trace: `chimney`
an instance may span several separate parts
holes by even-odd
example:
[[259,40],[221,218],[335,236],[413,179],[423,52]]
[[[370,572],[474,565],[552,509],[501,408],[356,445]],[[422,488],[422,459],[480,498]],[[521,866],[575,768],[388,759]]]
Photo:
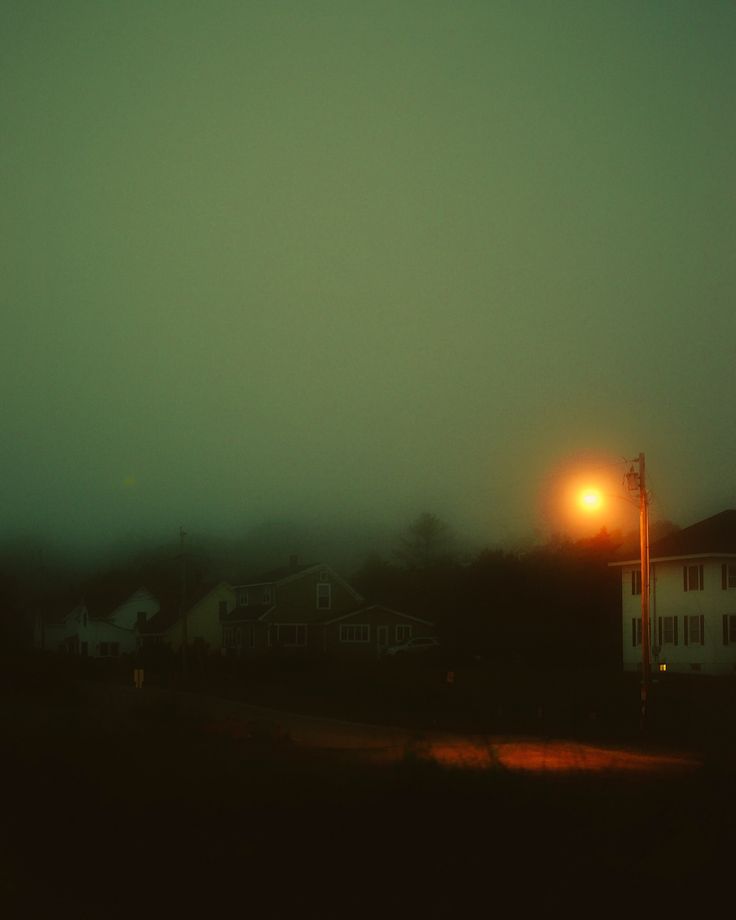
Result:
[[289,566],[290,570],[294,571],[298,568],[299,562],[299,558],[297,554],[291,554],[289,557]]

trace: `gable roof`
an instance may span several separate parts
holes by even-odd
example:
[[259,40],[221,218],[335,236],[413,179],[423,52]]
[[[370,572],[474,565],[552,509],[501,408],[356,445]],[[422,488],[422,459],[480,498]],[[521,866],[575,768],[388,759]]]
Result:
[[363,597],[351,585],[330,566],[324,563],[315,563],[307,565],[294,565],[272,570],[246,582],[232,584],[235,589],[240,589],[271,584],[275,585],[284,584],[295,580],[312,571],[325,571],[329,573],[333,581],[338,582],[358,601],[363,602]]
[[[161,635],[181,620],[181,599],[170,591],[166,597],[157,596],[161,605],[158,611],[138,628],[141,635]],[[223,585],[229,587],[227,582],[220,580],[215,582],[207,582],[200,585],[188,595],[186,608],[187,612],[191,610],[205,598]]]
[[355,616],[359,614],[369,614],[374,611],[380,611],[387,612],[403,619],[429,626],[435,626],[433,622],[416,616],[410,615],[398,610],[378,604],[371,604],[373,605],[363,606],[349,612],[323,620],[324,625],[329,625]]
[[[653,542],[650,546],[650,561],[708,555],[736,555],[736,510],[728,509]],[[636,557],[610,563],[615,566],[638,561],[638,553]]]
[[725,510],[657,541],[650,546],[650,558],[692,555],[704,553],[736,553],[736,510]]

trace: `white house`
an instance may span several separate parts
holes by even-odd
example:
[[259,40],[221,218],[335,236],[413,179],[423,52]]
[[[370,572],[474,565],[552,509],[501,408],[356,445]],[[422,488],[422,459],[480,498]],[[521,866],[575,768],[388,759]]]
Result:
[[[692,525],[653,543],[650,548],[650,621],[653,670],[684,673],[736,674],[736,510],[727,510]],[[641,577],[639,558],[610,563],[621,570],[623,634],[623,665],[625,670],[638,670],[642,663],[641,630]]]
[[35,626],[35,643],[38,648],[97,658],[112,658],[135,652],[138,647],[138,628],[159,611],[159,602],[144,586],[113,599],[99,600],[94,603],[83,600],[76,604],[62,605],[57,604],[41,611]]

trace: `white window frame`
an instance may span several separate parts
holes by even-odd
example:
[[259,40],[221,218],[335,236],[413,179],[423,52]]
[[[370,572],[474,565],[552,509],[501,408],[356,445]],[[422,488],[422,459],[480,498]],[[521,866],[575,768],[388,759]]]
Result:
[[704,616],[697,614],[693,615],[685,615],[684,619],[685,645],[704,645]]
[[695,564],[693,565],[687,565],[683,567],[683,588],[685,592],[700,591],[704,590],[704,568],[703,564]]
[[340,624],[339,642],[349,644],[365,644],[370,642],[370,624]]
[[[326,610],[331,609],[331,584],[321,582],[317,584],[316,593],[316,601],[317,609]],[[326,604],[322,602],[326,600]]]
[[[277,644],[283,647],[306,647],[307,643],[307,624],[301,623],[284,623],[282,624],[276,624],[276,640]],[[296,641],[290,642],[284,641],[281,635],[281,629],[293,629],[296,631],[295,636]]]
[[673,615],[659,617],[660,639],[660,645],[678,645],[678,640],[677,617]]
[[413,626],[410,624],[396,624],[395,629],[395,640],[397,644],[401,644],[413,638]]

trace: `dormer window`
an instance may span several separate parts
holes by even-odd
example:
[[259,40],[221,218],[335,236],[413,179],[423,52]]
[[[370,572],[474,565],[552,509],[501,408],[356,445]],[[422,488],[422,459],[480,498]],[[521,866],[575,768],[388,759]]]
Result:
[[238,607],[244,607],[248,606],[248,594],[247,590],[240,590],[237,595]]
[[331,585],[327,583],[321,583],[317,585],[317,609],[330,609],[331,605]]
[[273,601],[273,592],[271,586],[267,586],[263,588],[262,601],[263,604],[271,604]]

